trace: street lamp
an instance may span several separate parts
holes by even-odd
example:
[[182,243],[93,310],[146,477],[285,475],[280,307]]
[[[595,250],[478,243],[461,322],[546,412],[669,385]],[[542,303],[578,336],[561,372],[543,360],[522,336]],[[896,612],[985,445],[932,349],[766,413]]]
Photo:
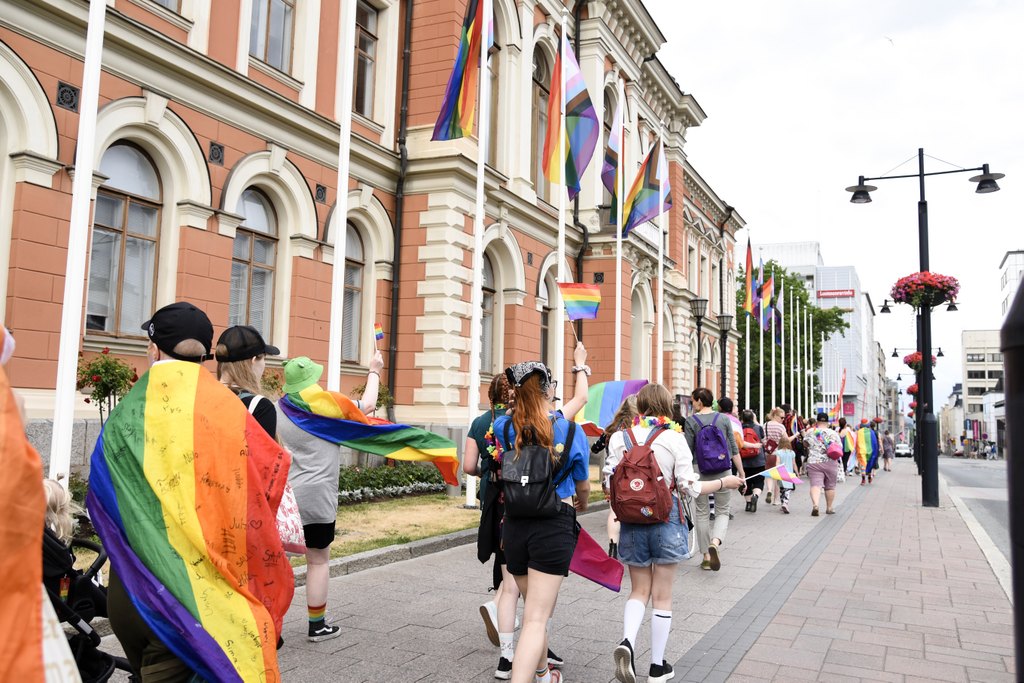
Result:
[[721,346],[721,383],[720,398],[726,396],[727,388],[727,340],[728,334],[731,330],[734,316],[729,314],[719,314],[717,318],[721,336],[720,340]]
[[696,361],[697,365],[695,376],[693,384],[693,390],[701,386],[701,357],[702,351],[701,336],[702,322],[707,310],[708,299],[702,298],[695,298],[690,301],[691,311],[696,320],[697,346],[697,357]]
[[[979,168],[963,169],[925,173],[923,148],[918,148],[918,172],[914,174],[883,176],[872,178],[860,176],[857,185],[846,188],[852,194],[850,202],[857,204],[871,203],[870,193],[878,188],[865,183],[869,181],[904,178],[917,178],[919,183],[918,226],[920,272],[929,272],[928,210],[925,192],[925,177],[981,170],[981,174],[970,178],[971,182],[977,183],[976,193],[984,194],[999,191],[997,180],[1003,178],[1003,174],[992,174],[987,163]],[[934,413],[932,372],[921,372],[920,377],[918,424],[922,457],[922,505],[928,507],[939,507],[937,425]],[[918,346],[925,369],[930,369],[928,365],[931,357],[931,306],[922,306],[919,313]]]

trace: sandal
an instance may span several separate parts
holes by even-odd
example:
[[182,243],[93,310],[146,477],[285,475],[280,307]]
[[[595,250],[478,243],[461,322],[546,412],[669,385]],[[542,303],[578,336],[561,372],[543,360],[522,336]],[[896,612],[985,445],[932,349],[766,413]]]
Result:
[[719,571],[721,566],[718,550],[718,546],[714,544],[710,544],[708,550],[710,557],[709,566],[712,571]]
[[818,517],[819,515],[819,508],[815,506],[812,510],[811,516],[814,517]]
[[830,509],[828,510],[826,510],[826,514],[829,515],[834,515],[835,513],[835,511]]
[[709,560],[703,560],[701,563],[700,568],[703,570],[711,570],[711,565]]

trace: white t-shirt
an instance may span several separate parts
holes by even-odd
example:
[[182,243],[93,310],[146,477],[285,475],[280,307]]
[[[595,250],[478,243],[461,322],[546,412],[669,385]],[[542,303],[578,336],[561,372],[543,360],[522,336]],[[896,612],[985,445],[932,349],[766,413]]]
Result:
[[[693,456],[683,434],[670,430],[665,430],[652,445],[652,451],[666,481],[674,482],[676,491],[684,491],[692,497],[700,496],[701,490],[701,483],[693,468]],[[603,470],[604,481],[607,486],[612,473],[625,454],[625,444],[622,430],[613,434],[609,441],[606,460]],[[638,442],[645,442],[650,432],[650,427],[633,427],[633,432]]]

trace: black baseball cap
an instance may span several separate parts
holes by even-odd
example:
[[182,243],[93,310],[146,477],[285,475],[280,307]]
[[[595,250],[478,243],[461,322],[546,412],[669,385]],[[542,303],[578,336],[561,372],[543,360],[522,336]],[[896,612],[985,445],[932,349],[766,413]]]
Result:
[[[207,315],[193,304],[183,301],[167,305],[155,312],[150,320],[143,323],[142,328],[147,334],[149,338],[160,350],[173,358],[193,362],[202,362],[209,355],[213,337],[213,327]],[[201,356],[181,356],[174,353],[173,349],[179,343],[191,339],[199,341],[207,352]]]
[[256,328],[244,324],[227,328],[220,336],[217,342],[216,355],[217,362],[233,362],[245,360],[262,355],[280,355],[280,349],[266,343]]

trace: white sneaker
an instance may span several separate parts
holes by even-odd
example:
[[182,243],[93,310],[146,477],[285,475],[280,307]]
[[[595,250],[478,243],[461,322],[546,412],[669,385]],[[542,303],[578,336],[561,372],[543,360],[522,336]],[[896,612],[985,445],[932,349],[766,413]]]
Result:
[[487,636],[491,643],[496,647],[500,646],[500,642],[498,634],[497,615],[497,607],[495,601],[490,601],[480,606],[480,613],[484,623]]

